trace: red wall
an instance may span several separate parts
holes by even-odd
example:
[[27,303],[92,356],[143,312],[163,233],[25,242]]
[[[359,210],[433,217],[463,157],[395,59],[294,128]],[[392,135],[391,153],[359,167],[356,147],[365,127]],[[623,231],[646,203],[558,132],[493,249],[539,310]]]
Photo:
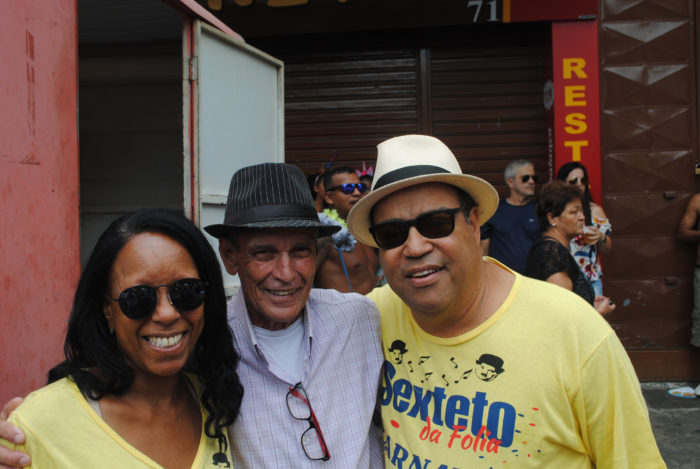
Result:
[[44,384],[48,369],[61,358],[65,324],[79,274],[79,187],[76,102],[77,76],[77,0],[54,0],[49,2],[3,2],[0,15],[0,108],[2,115],[0,124],[0,271],[0,405],[13,395],[21,395]]

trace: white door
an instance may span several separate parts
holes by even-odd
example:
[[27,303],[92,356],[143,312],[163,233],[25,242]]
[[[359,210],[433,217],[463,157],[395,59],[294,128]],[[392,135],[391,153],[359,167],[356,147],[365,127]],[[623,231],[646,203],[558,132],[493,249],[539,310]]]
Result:
[[[191,123],[192,135],[185,135],[185,148],[192,148],[192,155],[185,154],[185,207],[199,227],[222,222],[231,177],[238,168],[257,163],[284,161],[284,128],[283,63],[243,42],[235,40],[205,23],[195,21],[193,30],[194,44],[192,57],[185,62],[191,68],[190,83],[194,103],[185,98],[184,110],[187,121],[189,111],[194,110]],[[239,285],[238,279],[228,275],[222,265],[227,294],[232,294]],[[214,247],[218,253],[218,240],[209,237]]]

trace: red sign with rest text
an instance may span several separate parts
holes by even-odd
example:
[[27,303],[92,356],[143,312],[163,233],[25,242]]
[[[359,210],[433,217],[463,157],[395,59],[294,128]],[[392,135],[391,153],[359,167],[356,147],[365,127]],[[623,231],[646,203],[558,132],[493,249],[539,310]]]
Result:
[[555,171],[564,164],[571,161],[581,162],[587,168],[593,197],[597,201],[601,201],[601,166],[598,43],[598,28],[597,21],[552,23],[552,56],[554,93],[554,145]]

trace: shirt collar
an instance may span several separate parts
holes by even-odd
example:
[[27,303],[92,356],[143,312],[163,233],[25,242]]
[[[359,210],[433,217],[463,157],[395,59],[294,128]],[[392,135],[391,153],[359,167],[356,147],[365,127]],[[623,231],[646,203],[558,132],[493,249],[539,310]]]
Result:
[[[264,359],[264,355],[258,344],[258,341],[249,316],[242,289],[239,289],[238,293],[228,301],[233,310],[232,314],[242,323],[248,343],[259,357]],[[304,355],[305,362],[308,362],[311,350],[313,340],[312,325],[312,318],[314,315],[309,313],[308,300],[303,312],[302,311],[304,330],[304,341],[309,344]],[[239,344],[241,348],[245,344]]]

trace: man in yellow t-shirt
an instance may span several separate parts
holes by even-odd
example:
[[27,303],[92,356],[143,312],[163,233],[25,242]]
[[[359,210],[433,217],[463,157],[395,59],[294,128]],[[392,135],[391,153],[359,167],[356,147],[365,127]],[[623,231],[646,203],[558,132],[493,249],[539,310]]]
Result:
[[372,192],[357,203],[347,218],[349,229],[358,240],[377,248],[389,284],[368,295],[377,303],[381,315],[383,347],[385,358],[380,399],[384,431],[385,467],[412,468],[490,468],[495,467],[568,468],[665,468],[653,436],[635,371],[614,332],[594,309],[575,295],[555,285],[523,277],[494,260],[480,257],[480,225],[493,214],[499,201],[495,189],[483,179],[463,174],[453,153],[435,137],[407,135],[380,143]]

